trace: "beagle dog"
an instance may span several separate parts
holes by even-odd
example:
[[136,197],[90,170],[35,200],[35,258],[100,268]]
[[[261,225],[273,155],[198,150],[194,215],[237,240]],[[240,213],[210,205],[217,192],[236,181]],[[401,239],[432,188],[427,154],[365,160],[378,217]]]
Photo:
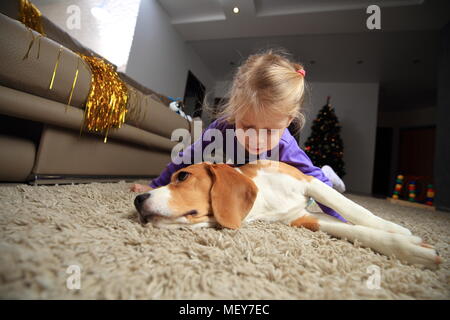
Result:
[[[227,228],[236,229],[240,227],[242,222],[261,220],[272,222],[280,222],[296,227],[304,227],[313,231],[321,230],[333,236],[346,239],[352,242],[356,240],[363,245],[388,256],[394,255],[401,260],[414,264],[421,264],[431,268],[443,262],[433,247],[423,242],[421,238],[412,235],[408,229],[392,222],[382,219],[344,196],[318,179],[304,174],[297,169],[285,163],[266,160],[260,160],[238,167],[232,167],[226,164],[199,163],[183,168],[172,175],[170,184],[139,195],[134,200],[139,220],[143,224],[149,222],[158,227],[212,227],[218,225]],[[306,207],[310,197],[340,213],[348,222],[346,223],[325,214],[307,212]]]

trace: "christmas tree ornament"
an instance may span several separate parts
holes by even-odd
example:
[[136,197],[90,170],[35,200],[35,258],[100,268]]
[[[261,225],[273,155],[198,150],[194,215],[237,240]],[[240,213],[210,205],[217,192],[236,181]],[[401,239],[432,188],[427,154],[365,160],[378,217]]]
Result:
[[82,59],[87,63],[92,73],[91,86],[85,106],[84,126],[90,131],[101,132],[105,134],[104,142],[106,143],[108,133],[110,128],[120,128],[125,121],[125,116],[127,112],[127,104],[128,98],[127,87],[120,78],[112,65],[99,58],[79,54]]
[[32,4],[29,0],[20,0],[19,7],[19,20],[28,27],[36,31],[45,36],[45,34],[41,17],[41,13],[36,6]]
[[54,68],[52,75],[52,77],[49,86],[49,90],[52,90],[54,82],[54,80],[56,75],[60,60],[61,54],[63,50],[63,48],[61,45],[59,48],[57,57]]
[[73,94],[76,84],[78,78],[79,70],[79,64],[80,60],[78,57],[77,62],[76,70],[74,80],[73,79],[71,90],[70,92],[68,101],[66,107],[66,112],[71,102]]
[[27,27],[27,29],[28,29],[32,39],[31,40],[26,53],[22,59],[23,60],[24,60],[28,59],[29,55],[29,53],[35,42],[36,40],[38,43],[38,47],[36,59],[38,59],[40,58],[40,54],[41,42],[42,34],[39,34],[35,37],[33,32],[31,28]]

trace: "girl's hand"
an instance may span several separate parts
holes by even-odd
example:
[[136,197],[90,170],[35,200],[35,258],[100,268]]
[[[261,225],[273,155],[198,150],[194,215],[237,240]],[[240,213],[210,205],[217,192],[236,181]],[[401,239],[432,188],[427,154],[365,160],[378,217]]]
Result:
[[134,184],[130,187],[130,191],[133,192],[146,192],[152,190],[151,186],[138,184]]

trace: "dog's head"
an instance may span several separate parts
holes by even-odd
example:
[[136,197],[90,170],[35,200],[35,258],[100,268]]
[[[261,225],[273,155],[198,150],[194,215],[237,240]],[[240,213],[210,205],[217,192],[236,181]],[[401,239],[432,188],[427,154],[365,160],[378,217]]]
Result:
[[239,228],[242,221],[251,209],[257,194],[257,188],[251,179],[225,164],[199,163],[179,170],[172,175],[170,184],[137,196],[134,202],[140,222],[144,224],[150,222],[158,226],[179,225],[193,225],[212,220],[224,227],[234,229]]

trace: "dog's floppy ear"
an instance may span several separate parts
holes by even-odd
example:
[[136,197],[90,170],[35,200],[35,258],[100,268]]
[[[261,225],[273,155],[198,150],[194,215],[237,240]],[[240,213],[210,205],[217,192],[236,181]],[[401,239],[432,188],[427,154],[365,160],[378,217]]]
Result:
[[225,164],[213,164],[207,166],[211,174],[213,183],[210,194],[211,198],[211,204],[214,217],[221,226],[232,229],[236,229],[240,227],[242,221],[250,211],[256,198],[258,189],[251,179]]

